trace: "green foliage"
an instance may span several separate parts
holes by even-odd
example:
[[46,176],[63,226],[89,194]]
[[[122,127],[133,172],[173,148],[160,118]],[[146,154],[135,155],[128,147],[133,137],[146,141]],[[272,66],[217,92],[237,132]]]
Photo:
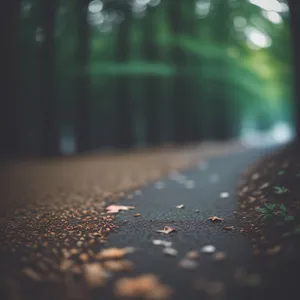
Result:
[[273,188],[275,192],[275,193],[279,194],[283,194],[288,192],[288,189],[282,186],[277,186],[273,187]]
[[261,218],[264,220],[271,219],[276,217],[279,216],[283,217],[284,221],[292,221],[295,219],[294,216],[289,215],[288,209],[287,209],[285,205],[281,204],[278,209],[278,205],[273,203],[264,203],[264,207],[258,209],[258,212],[261,213]]

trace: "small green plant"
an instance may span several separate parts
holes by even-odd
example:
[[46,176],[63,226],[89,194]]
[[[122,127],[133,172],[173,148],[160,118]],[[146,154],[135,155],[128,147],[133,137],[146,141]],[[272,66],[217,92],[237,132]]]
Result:
[[276,191],[274,192],[278,194],[283,194],[289,191],[288,190],[288,189],[284,187],[280,186],[282,187],[278,186],[276,186],[272,188]]
[[261,216],[263,220],[270,219],[275,216],[275,214],[274,209],[276,208],[276,204],[272,204],[264,203],[264,207],[263,208],[259,208],[258,210],[261,214]]
[[276,204],[272,204],[264,203],[264,207],[258,209],[258,210],[261,214],[260,217],[264,220],[270,219],[275,217],[279,215],[283,217],[285,221],[292,221],[294,220],[294,216],[290,216],[288,213],[288,211],[285,205],[281,204],[279,207],[279,211],[278,209],[275,209],[279,206]]
[[288,215],[288,211],[285,205],[281,204],[279,210],[280,208],[279,213],[280,214],[283,216],[285,221],[292,221],[294,220],[294,216],[292,216]]

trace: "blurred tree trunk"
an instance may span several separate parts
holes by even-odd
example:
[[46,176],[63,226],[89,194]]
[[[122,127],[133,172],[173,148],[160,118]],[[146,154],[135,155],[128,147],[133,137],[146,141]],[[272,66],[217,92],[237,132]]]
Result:
[[175,143],[181,144],[188,141],[188,136],[189,132],[188,127],[189,120],[188,111],[188,96],[186,95],[187,91],[186,63],[186,57],[185,53],[181,44],[180,37],[184,28],[185,24],[182,23],[182,1],[176,1],[168,0],[168,12],[170,25],[172,33],[173,43],[170,55],[171,55],[172,62],[175,67],[176,71],[175,77],[173,81],[173,86],[171,98],[173,99],[174,106],[173,109],[174,113],[173,118],[173,123],[174,137]]
[[45,1],[41,2],[41,33],[40,40],[41,44],[40,49],[41,56],[40,57],[40,97],[42,113],[41,142],[40,154],[44,156],[54,156],[59,154],[59,126],[57,101],[56,92],[56,82],[55,53],[55,21],[57,6],[57,0],[50,1]]
[[[230,10],[228,0],[220,0],[215,4],[217,4],[215,17],[214,24],[216,27],[214,28],[215,38],[216,43],[218,43],[224,52],[224,56],[219,59],[221,60],[216,62],[219,69],[220,78],[215,84],[215,89],[216,101],[214,105],[215,110],[212,117],[213,118],[216,130],[214,136],[217,140],[225,140],[229,138],[231,134],[230,131],[230,121],[231,123],[230,114],[230,106],[228,90],[228,67],[226,58],[228,46],[230,41],[230,20],[229,16]],[[222,30],[219,30],[221,26]]]
[[[159,119],[161,94],[160,87],[160,81],[157,75],[151,74],[145,77],[146,117],[146,137],[149,144],[153,146],[160,144],[160,117]],[[154,11],[149,8],[147,14],[148,15],[144,18],[143,37],[143,45],[142,43],[144,57],[148,63],[156,63],[159,59],[159,51],[157,46],[155,42],[155,23],[156,23]]]
[[77,10],[78,16],[78,41],[76,63],[78,63],[78,71],[76,88],[77,90],[77,99],[76,122],[76,147],[78,152],[83,152],[90,149],[90,138],[91,130],[90,125],[91,113],[91,101],[89,93],[89,75],[87,72],[89,60],[89,49],[90,31],[87,17],[88,13],[88,8],[89,0],[78,0]]
[[[120,148],[128,148],[134,146],[133,122],[132,118],[131,95],[131,79],[122,75],[117,75],[119,76],[116,81],[116,146]],[[129,4],[122,3],[121,11],[123,12],[125,17],[124,21],[120,24],[116,39],[115,53],[116,57],[116,61],[121,64],[127,62],[129,58],[130,54],[130,36],[131,18],[132,18],[130,9]]]
[[300,24],[300,4],[298,0],[289,0],[290,11],[291,23],[292,41],[293,51],[294,73],[294,77],[295,99],[295,109],[296,127],[297,141],[300,142],[300,30],[299,32]]
[[1,68],[3,76],[1,88],[2,93],[1,98],[2,102],[0,112],[0,154],[3,156],[17,155],[22,154],[22,127],[23,129],[22,119],[20,113],[20,104],[18,96],[19,84],[18,64],[19,62],[18,52],[19,48],[18,41],[20,9],[20,0],[12,0],[5,3],[1,9],[1,26],[6,32],[5,39],[2,43],[1,47],[3,51],[1,56],[2,60]]

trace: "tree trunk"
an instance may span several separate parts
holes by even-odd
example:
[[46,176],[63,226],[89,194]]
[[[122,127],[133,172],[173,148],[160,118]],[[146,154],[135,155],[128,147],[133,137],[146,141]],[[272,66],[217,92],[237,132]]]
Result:
[[171,53],[172,62],[175,67],[176,71],[175,77],[173,80],[173,91],[172,95],[173,103],[173,121],[174,139],[175,143],[181,144],[187,142],[189,116],[188,115],[188,100],[186,96],[187,88],[187,78],[185,73],[186,65],[186,56],[180,44],[180,35],[182,32],[184,24],[182,24],[182,12],[181,1],[175,1],[169,0],[168,4],[169,18],[171,28],[173,37],[173,41],[174,45],[172,46]]
[[[145,77],[145,85],[146,111],[146,136],[148,143],[152,146],[160,144],[160,122],[159,118],[160,106],[160,81],[156,75],[151,74]],[[156,23],[154,12],[150,10],[145,18],[144,22],[143,39],[143,51],[144,57],[148,63],[158,62],[159,57],[158,49],[154,39],[155,37],[155,21]]]
[[89,49],[90,31],[88,22],[87,17],[89,0],[78,0],[78,36],[77,57],[76,62],[78,62],[78,68],[77,83],[76,87],[77,91],[77,97],[76,132],[77,152],[83,152],[90,149],[90,136],[91,132],[90,123],[91,102],[89,92],[89,75],[86,70],[88,66],[89,60]]
[[292,44],[293,48],[294,68],[294,78],[295,108],[296,130],[296,134],[297,142],[300,142],[300,54],[300,30],[299,32],[300,24],[300,5],[299,1],[295,0],[289,0],[290,12],[291,22]]
[[57,100],[56,96],[55,63],[55,43],[54,39],[55,23],[55,18],[57,6],[57,0],[50,1],[45,1],[41,2],[41,27],[43,31],[43,35],[40,48],[41,53],[40,62],[40,76],[41,80],[40,85],[40,96],[42,112],[41,141],[41,146],[40,151],[42,156],[55,156],[59,154],[59,126]]
[[18,62],[19,64],[18,49],[18,31],[20,11],[20,0],[13,0],[8,2],[1,8],[1,27],[6,30],[5,41],[4,40],[1,46],[2,50],[2,62],[1,67],[3,82],[1,86],[2,96],[1,94],[0,125],[0,155],[4,157],[18,155],[22,154],[22,127],[23,129],[22,119],[20,113],[20,104],[18,95],[19,85]]
[[[116,146],[119,148],[131,148],[134,144],[134,139],[132,121],[131,93],[131,80],[123,75],[119,76],[116,81],[116,108],[117,112],[116,117]],[[116,61],[121,64],[127,62],[130,54],[130,41],[129,39],[131,23],[131,15],[130,10],[128,4],[124,3],[122,9],[125,15],[125,19],[119,26],[119,30],[116,39]]]

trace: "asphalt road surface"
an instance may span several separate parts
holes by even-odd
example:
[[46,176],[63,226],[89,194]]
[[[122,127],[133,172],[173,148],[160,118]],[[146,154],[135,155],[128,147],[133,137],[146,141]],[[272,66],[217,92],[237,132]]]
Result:
[[[108,235],[108,242],[104,247],[132,247],[136,250],[125,257],[135,265],[133,271],[127,274],[114,275],[105,287],[88,294],[89,299],[115,299],[115,282],[120,278],[137,276],[143,274],[153,274],[173,290],[171,299],[226,299],[230,300],[251,299],[281,299],[297,290],[297,271],[299,265],[297,261],[290,260],[286,257],[277,257],[259,258],[253,255],[250,237],[239,231],[242,225],[237,220],[238,202],[236,194],[238,181],[242,172],[250,165],[267,152],[272,150],[262,150],[256,149],[233,153],[210,159],[205,162],[201,161],[193,167],[183,172],[174,172],[154,182],[144,185],[138,189],[138,193],[134,192],[122,198],[117,204],[136,207],[134,209],[118,213],[115,223],[119,228]],[[22,299],[22,294],[27,299],[59,299],[60,289],[41,285],[31,285],[30,289],[24,290],[18,299]],[[182,261],[187,252],[192,250],[199,252],[200,258]],[[154,244],[153,240],[163,240],[173,244],[169,247]],[[157,233],[166,226],[172,227],[176,230],[168,234]],[[203,253],[203,246],[213,246],[212,253]],[[224,220],[217,223],[207,219],[212,216],[216,216]],[[79,296],[80,292],[76,290],[70,297]],[[141,216],[134,216],[137,212]],[[168,250],[169,254],[163,253]]]

